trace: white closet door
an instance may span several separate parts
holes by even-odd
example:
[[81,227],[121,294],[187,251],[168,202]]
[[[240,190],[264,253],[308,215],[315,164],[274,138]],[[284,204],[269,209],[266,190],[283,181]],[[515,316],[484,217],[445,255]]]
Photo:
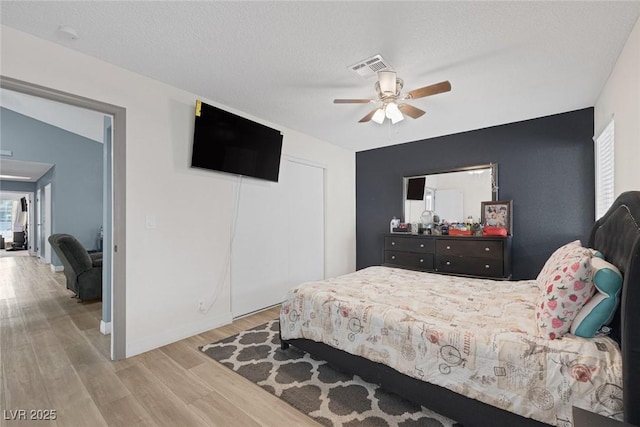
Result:
[[289,266],[288,289],[305,281],[320,280],[324,279],[324,169],[292,161],[288,161],[288,167],[291,179],[287,184],[287,192],[289,207],[288,229],[296,231],[287,233],[289,240],[288,248],[289,252]]
[[231,307],[233,316],[237,317],[281,302],[287,290],[294,285],[305,281],[322,279],[324,270],[324,204],[323,169],[283,158],[278,183],[274,183],[247,178],[242,180],[235,236],[232,248],[231,273]]

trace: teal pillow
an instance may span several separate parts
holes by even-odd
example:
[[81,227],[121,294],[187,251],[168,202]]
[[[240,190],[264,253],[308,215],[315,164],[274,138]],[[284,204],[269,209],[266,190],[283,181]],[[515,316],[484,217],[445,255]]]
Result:
[[594,337],[596,333],[602,326],[611,322],[619,303],[619,296],[622,288],[623,280],[622,276],[619,270],[613,265],[601,258],[596,254],[592,260],[592,267],[594,272],[593,279],[596,291],[593,297],[582,307],[573,321],[570,330],[571,333],[577,336],[588,338]]

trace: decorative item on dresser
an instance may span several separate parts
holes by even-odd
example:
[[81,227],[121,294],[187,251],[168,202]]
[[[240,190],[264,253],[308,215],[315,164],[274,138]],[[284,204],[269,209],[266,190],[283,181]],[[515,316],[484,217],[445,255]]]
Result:
[[481,202],[481,223],[486,226],[497,227],[506,228],[507,234],[512,235],[512,221],[513,203],[511,199],[507,201],[491,201]]
[[423,235],[403,235],[391,234],[384,237],[384,266],[397,267],[423,271],[462,275],[477,277],[502,278],[507,279],[511,278],[511,236],[504,237],[476,236],[445,236]]

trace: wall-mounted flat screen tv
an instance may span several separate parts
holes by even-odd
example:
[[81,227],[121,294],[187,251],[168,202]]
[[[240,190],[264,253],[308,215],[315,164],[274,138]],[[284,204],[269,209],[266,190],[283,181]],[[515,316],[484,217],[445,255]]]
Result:
[[278,182],[283,137],[280,131],[271,128],[202,102],[198,100],[196,104],[195,125],[191,167],[202,168],[253,177]]

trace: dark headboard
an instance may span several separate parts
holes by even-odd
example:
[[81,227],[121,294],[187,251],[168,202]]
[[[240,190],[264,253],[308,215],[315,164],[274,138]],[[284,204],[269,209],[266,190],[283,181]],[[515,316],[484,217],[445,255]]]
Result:
[[640,425],[640,357],[640,191],[630,191],[621,194],[616,200],[606,214],[594,224],[589,240],[589,246],[602,252],[606,260],[617,266],[624,276],[624,281],[621,296],[621,303],[611,325],[621,346],[623,362],[624,414],[626,422],[636,425]]

